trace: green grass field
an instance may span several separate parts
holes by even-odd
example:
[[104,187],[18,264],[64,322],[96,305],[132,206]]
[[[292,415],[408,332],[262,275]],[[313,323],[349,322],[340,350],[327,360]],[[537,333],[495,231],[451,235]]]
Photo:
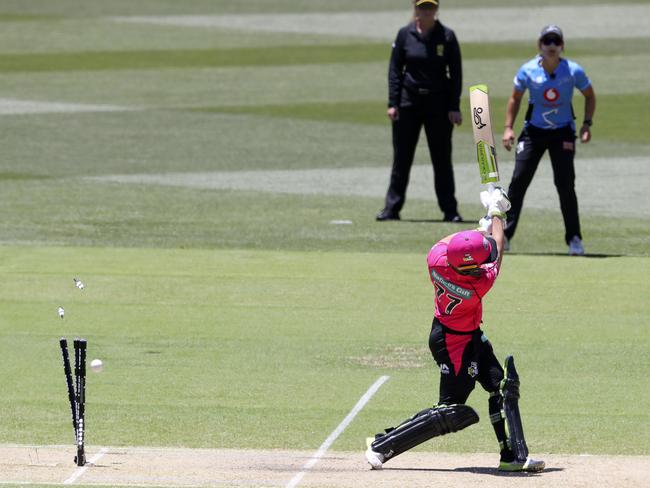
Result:
[[[379,375],[388,374],[391,379],[336,444],[337,449],[356,450],[367,433],[434,400],[438,381],[426,347],[432,300],[421,256],[411,253],[271,252],[259,251],[119,249],[67,247],[5,247],[2,284],[3,306],[10,312],[3,318],[5,371],[3,442],[62,443],[70,434],[56,338],[81,334],[89,339],[93,357],[104,358],[106,371],[89,377],[89,442],[97,444],[211,447],[314,448]],[[532,445],[542,452],[647,453],[647,412],[650,399],[645,383],[648,331],[638,329],[647,311],[644,289],[647,260],[632,274],[626,271],[630,258],[586,259],[515,256],[509,258],[499,285],[486,302],[485,330],[500,354],[514,353],[525,378],[523,404]],[[436,442],[438,449],[491,451],[493,442],[488,422],[475,429]],[[470,402],[482,413],[486,410],[485,395],[477,391]],[[85,277],[86,289],[79,292],[72,283],[72,275]],[[273,436],[260,436],[266,425],[274,425]],[[64,303],[67,316],[61,321],[55,312]],[[608,304],[627,303],[624,312]],[[613,441],[623,435],[627,440],[623,446]],[[608,295],[609,301],[593,299]]]
[[[391,377],[331,448],[340,451],[362,450],[365,437],[437,401],[437,372],[426,347],[433,306],[424,256],[436,240],[463,227],[440,223],[424,144],[419,147],[403,223],[376,223],[390,172],[390,129],[385,116],[387,59],[395,29],[409,18],[408,1],[210,1],[4,1],[0,6],[0,354],[2,358],[0,444],[71,444],[73,440],[57,341],[62,335],[87,337],[90,358],[103,358],[106,371],[88,378],[88,443],[92,445],[317,449],[379,375]],[[547,453],[650,454],[649,331],[650,213],[644,183],[650,181],[649,92],[647,85],[650,38],[637,30],[630,12],[645,12],[648,2],[625,2],[619,22],[631,22],[626,35],[603,36],[582,26],[581,9],[608,8],[608,1],[546,2],[565,13],[568,56],[584,65],[599,96],[592,143],[579,146],[576,162],[586,258],[567,258],[559,206],[546,160],[532,185],[511,254],[505,257],[503,274],[485,304],[485,330],[500,357],[514,353],[522,379],[522,407],[531,450]],[[535,38],[504,40],[502,35],[463,42],[472,25],[457,21],[464,59],[465,86],[480,82],[490,85],[495,126],[500,127],[513,76],[518,66],[535,54]],[[480,218],[478,179],[466,95],[461,105],[466,122],[454,133],[454,160],[461,212],[468,221]],[[427,444],[419,449],[458,452],[495,451],[485,393],[478,388],[469,399],[483,419],[474,428]],[[234,26],[165,24],[116,16],[228,15]],[[373,35],[350,31],[330,19],[342,12],[367,14]],[[264,13],[280,28],[249,32],[236,26]],[[485,4],[472,0],[442,6],[442,21],[466,8]],[[531,1],[498,0],[494,6],[506,12],[538,5]],[[296,14],[308,15],[313,32],[287,27]],[[498,149],[507,186],[514,156]],[[74,288],[73,276],[87,283],[84,292]],[[583,100],[577,93],[574,104],[580,120]],[[55,312],[60,305],[67,311],[62,321]],[[352,225],[330,224],[344,218]]]

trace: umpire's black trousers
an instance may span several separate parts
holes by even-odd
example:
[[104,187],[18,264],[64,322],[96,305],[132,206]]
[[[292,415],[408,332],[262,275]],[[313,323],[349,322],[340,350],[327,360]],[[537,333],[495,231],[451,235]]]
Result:
[[576,135],[574,130],[570,127],[551,130],[537,128],[532,125],[523,130],[518,139],[516,150],[516,162],[508,193],[512,205],[507,214],[507,224],[505,230],[505,234],[508,239],[513,238],[522,209],[525,194],[532,180],[539,163],[545,151],[548,150],[551,161],[554,177],[554,182],[559,196],[561,209],[565,226],[565,240],[568,244],[573,236],[581,237],[577,197],[575,191],[575,177],[574,160]]
[[422,127],[424,127],[434,172],[434,187],[440,209],[446,215],[457,215],[457,202],[455,198],[455,185],[451,158],[452,150],[452,133],[453,127],[448,117],[448,111],[424,103],[412,106],[399,108],[399,119],[392,122],[393,151],[393,165],[384,208],[389,211],[399,213],[404,204],[408,182],[417,144]]

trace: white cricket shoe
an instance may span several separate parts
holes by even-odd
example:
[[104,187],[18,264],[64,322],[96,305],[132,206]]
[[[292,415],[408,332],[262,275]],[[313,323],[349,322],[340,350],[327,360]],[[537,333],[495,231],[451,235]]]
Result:
[[528,456],[525,461],[517,461],[517,460],[509,462],[501,461],[497,470],[507,472],[541,472],[545,467],[545,462],[541,460],[536,460]]
[[366,460],[370,465],[372,470],[378,470],[382,469],[385,459],[383,454],[376,452],[372,450],[371,445],[372,441],[374,441],[374,438],[367,438],[366,441],[368,447],[365,453]]
[[585,253],[583,245],[581,240],[578,236],[574,236],[569,243],[569,249],[568,254],[574,256],[583,256]]

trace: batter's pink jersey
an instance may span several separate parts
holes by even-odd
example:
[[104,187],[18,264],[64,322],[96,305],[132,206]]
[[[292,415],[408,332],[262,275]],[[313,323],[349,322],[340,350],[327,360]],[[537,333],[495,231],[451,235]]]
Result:
[[435,289],[435,317],[445,326],[456,331],[469,332],[476,329],[480,326],[482,318],[482,298],[492,287],[498,275],[499,268],[496,262],[480,266],[486,271],[479,277],[465,276],[455,272],[447,263],[447,243],[439,242],[429,252],[427,259],[430,277]]

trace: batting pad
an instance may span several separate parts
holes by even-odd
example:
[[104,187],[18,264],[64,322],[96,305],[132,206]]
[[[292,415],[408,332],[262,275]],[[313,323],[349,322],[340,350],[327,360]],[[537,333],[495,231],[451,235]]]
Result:
[[378,434],[371,446],[373,451],[382,453],[386,461],[432,438],[461,430],[479,421],[479,415],[470,407],[463,404],[455,404],[453,405],[442,405],[421,411],[395,428],[386,429],[385,434]]

